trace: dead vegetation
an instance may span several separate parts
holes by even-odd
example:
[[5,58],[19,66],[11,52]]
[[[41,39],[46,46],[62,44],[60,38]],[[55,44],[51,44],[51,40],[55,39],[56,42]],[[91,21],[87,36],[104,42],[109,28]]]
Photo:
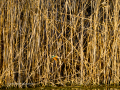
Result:
[[[46,85],[52,86],[59,85],[97,85],[104,84],[108,85],[117,84],[117,86],[120,82],[120,0],[0,0],[0,61],[0,85],[9,87],[10,86],[16,87],[17,86],[21,87],[24,86],[26,87],[30,85]],[[52,55],[56,55],[60,57],[56,63],[51,57]]]

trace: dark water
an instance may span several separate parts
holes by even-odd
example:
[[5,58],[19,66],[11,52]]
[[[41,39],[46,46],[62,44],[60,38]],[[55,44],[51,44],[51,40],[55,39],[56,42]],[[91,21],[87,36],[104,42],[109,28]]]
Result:
[[[73,87],[39,87],[35,88],[28,88],[20,89],[16,88],[12,89],[6,89],[9,90],[120,90],[120,88],[108,88],[104,87],[98,88],[87,88]],[[1,90],[7,90],[5,89],[0,89]]]

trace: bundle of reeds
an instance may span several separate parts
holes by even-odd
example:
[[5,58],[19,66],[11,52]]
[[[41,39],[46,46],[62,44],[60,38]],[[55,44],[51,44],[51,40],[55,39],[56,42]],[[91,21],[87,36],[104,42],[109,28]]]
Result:
[[[26,87],[29,85],[53,85],[51,86],[58,85],[94,85],[107,84],[105,85],[120,84],[120,0],[0,0],[0,85],[9,87],[10,86]],[[53,54],[59,57],[55,61],[52,57]]]

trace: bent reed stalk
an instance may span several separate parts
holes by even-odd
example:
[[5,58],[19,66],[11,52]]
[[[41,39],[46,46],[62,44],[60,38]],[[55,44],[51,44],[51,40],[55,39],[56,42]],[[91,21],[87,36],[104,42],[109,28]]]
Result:
[[[64,85],[62,86],[69,85],[119,85],[120,81],[120,1],[118,0],[73,0],[0,0],[0,86],[14,87],[18,86],[19,87],[27,87],[30,85],[34,86],[37,85],[47,86]],[[53,60],[51,55],[58,56],[57,61]]]

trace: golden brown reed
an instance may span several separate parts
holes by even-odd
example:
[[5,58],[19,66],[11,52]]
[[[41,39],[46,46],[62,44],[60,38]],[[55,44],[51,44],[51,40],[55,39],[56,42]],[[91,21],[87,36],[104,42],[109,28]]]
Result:
[[[20,86],[18,87],[33,85],[38,85],[40,84],[44,86],[49,85],[55,86],[56,85],[98,85],[103,84],[107,85],[118,84],[120,83],[120,5],[120,0],[0,0],[0,85],[9,87],[10,86]],[[56,55],[60,57],[56,63],[51,57],[52,55]]]

